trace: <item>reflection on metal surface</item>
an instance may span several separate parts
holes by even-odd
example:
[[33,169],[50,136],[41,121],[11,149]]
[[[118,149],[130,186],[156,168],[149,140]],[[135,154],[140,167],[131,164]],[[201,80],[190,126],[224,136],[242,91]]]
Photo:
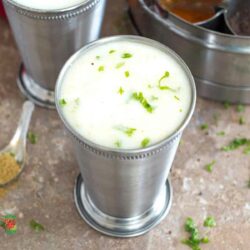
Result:
[[[106,3],[106,0],[92,0],[84,1],[79,5],[56,11],[37,10],[22,6],[11,0],[4,0],[3,2],[14,37],[27,73],[41,89],[36,89],[33,87],[29,89],[31,81],[27,80],[24,92],[29,92],[28,96],[35,95],[35,103],[44,107],[50,106],[53,101],[48,94],[54,90],[58,74],[66,60],[75,52],[83,46],[90,42],[95,40],[99,37]],[[47,100],[49,104],[40,102],[39,98],[43,101],[44,97],[41,90],[46,90]]]
[[23,94],[25,96],[30,100],[36,104],[43,107],[48,108],[55,108],[54,95],[54,91],[50,91],[46,89],[43,88],[32,79],[26,72],[22,64],[20,67],[19,76],[17,80],[17,83],[19,88]]
[[214,20],[200,26],[192,24],[182,20],[171,14],[162,16],[154,9],[154,0],[129,0],[130,10],[133,16],[134,21],[139,29],[141,34],[164,43],[179,54],[189,66],[196,80],[198,92],[201,96],[216,100],[250,104],[250,38],[231,35],[224,19],[224,13],[220,15]]
[[79,175],[76,181],[75,189],[74,193],[75,201],[78,211],[80,215],[86,222],[88,224],[95,229],[100,232],[107,235],[117,237],[131,237],[138,236],[144,234],[157,225],[165,218],[169,211],[172,203],[172,190],[171,185],[169,181],[167,181],[165,186],[163,190],[162,190],[151,208],[143,214],[135,217],[129,218],[121,218],[113,217],[102,212],[94,205],[88,196],[85,189],[84,183],[82,179],[81,175]]

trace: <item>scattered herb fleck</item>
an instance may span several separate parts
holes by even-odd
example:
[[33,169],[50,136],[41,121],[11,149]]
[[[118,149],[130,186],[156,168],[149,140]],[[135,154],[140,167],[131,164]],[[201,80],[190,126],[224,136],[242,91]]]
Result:
[[226,102],[223,102],[223,105],[225,109],[229,109],[231,105],[228,101],[224,101]]
[[126,131],[123,131],[130,137],[133,135],[136,130],[135,128],[127,128]]
[[208,124],[204,123],[206,124],[202,124],[200,127],[201,130],[207,130],[209,128]]
[[239,123],[240,125],[244,125],[245,123],[245,118],[242,116],[240,116],[239,119]]
[[60,99],[59,101],[59,105],[62,107],[66,105],[67,103],[65,99]]
[[125,63],[123,62],[121,62],[116,65],[116,69],[119,69],[125,65]]
[[216,226],[216,223],[214,217],[210,216],[208,216],[205,220],[203,225],[205,226],[203,227],[211,227],[211,228]]
[[167,71],[165,71],[164,75],[160,78],[158,82],[159,82],[159,85],[163,79],[164,81],[164,79],[169,77],[170,75],[171,74]]
[[127,79],[130,75],[130,72],[128,71],[125,71],[124,73],[126,78],[127,76]]
[[[249,145],[244,149],[243,153],[247,155],[249,155],[250,153],[250,145]],[[250,143],[249,142],[249,144],[250,144]]]
[[182,240],[182,243],[190,247],[191,249],[196,250],[201,250],[200,245],[202,243],[209,243],[209,241],[208,237],[205,237],[201,238],[199,234],[198,229],[194,222],[192,218],[187,218],[187,219],[184,226],[186,233],[187,231],[190,235],[188,239],[186,239]]
[[103,72],[105,68],[103,67],[105,66],[99,66],[98,70],[99,72]]
[[122,144],[121,145],[121,141],[117,140],[119,141],[117,141],[114,143],[117,148],[120,148]]
[[130,137],[133,136],[133,135],[136,130],[136,128],[132,128],[120,126],[114,128],[124,133],[128,136]]
[[36,232],[40,232],[45,230],[44,226],[33,219],[32,219],[29,224],[30,224],[30,227]]
[[166,71],[163,76],[159,79],[158,84],[159,89],[162,90],[167,90],[176,91],[170,87],[166,85],[161,85],[161,83],[164,79],[169,77],[170,75],[171,74],[167,71]]
[[32,144],[36,144],[38,139],[37,135],[32,132],[28,132],[27,137],[30,143]]
[[181,99],[179,97],[175,95],[174,98],[179,101]]
[[96,59],[100,59],[100,56],[98,55],[97,54]]
[[153,85],[149,84],[146,86],[151,89],[153,87],[151,86]]
[[250,140],[249,140],[245,138],[237,138],[235,139],[228,144],[230,145],[222,147],[222,150],[226,152],[238,149],[240,147],[245,145],[249,145],[250,147]]
[[238,106],[237,104],[236,111],[240,113],[241,113],[245,111],[245,107],[241,104],[239,104]]
[[112,54],[116,52],[116,50],[111,50],[110,49],[109,54]]
[[150,142],[150,139],[148,138],[144,138],[141,143],[141,145],[143,148],[147,147]]
[[183,112],[182,108],[181,110],[180,108],[179,112]]
[[220,131],[216,133],[216,135],[221,136],[225,136],[225,132],[224,131]]
[[132,57],[132,54],[128,53],[124,53],[124,55],[123,53],[121,57],[124,59],[127,59]]
[[213,168],[216,162],[214,159],[212,162],[206,165],[205,166],[206,171],[210,173],[213,171]]
[[142,92],[137,93],[135,92],[132,94],[132,98],[140,102],[143,107],[150,113],[154,112],[153,111],[153,108],[148,102],[146,98],[144,97]]
[[118,91],[119,94],[122,95],[123,95],[124,91],[122,87],[120,87]]

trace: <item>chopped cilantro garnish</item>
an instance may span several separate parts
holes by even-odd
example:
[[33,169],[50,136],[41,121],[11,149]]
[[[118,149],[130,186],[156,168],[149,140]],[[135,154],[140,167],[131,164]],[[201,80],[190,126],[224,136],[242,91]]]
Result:
[[245,107],[243,105],[239,104],[238,106],[237,104],[236,111],[240,113],[245,111]]
[[122,95],[123,95],[124,91],[122,87],[120,87],[118,91],[119,94]]
[[216,162],[216,161],[213,160],[213,161],[205,166],[206,172],[207,170],[210,174],[213,170],[213,168]]
[[59,105],[62,107],[66,105],[67,103],[65,99],[60,99],[59,101]]
[[245,145],[249,145],[250,147],[250,140],[249,140],[245,138],[237,138],[235,139],[231,142],[230,142],[228,146],[226,146],[222,147],[222,150],[226,152],[238,149],[240,147]]
[[228,101],[224,101],[226,102],[223,102],[223,105],[225,109],[229,109],[231,105]]
[[148,84],[147,87],[151,89],[152,87],[152,85]]
[[208,124],[204,123],[206,124],[202,124],[200,127],[201,130],[207,130],[209,128]]
[[130,137],[133,135],[136,130],[135,128],[127,128],[124,132]]
[[125,65],[125,63],[123,62],[121,62],[116,65],[116,69],[119,69]]
[[145,148],[146,147],[147,147],[150,142],[150,139],[148,138],[144,138],[141,143],[141,147]]
[[105,67],[104,69],[104,66],[99,66],[98,71],[100,72],[104,71]]
[[44,226],[33,219],[32,219],[29,224],[30,224],[30,227],[36,232],[40,232],[45,230]]
[[37,135],[32,132],[28,132],[27,137],[30,143],[32,144],[36,144],[38,139]]
[[170,75],[171,74],[167,71],[166,71],[163,76],[159,79],[158,84],[159,89],[162,90],[167,90],[176,91],[170,87],[165,85],[161,85],[161,83],[164,79],[169,77]]
[[174,98],[179,101],[181,99],[179,97],[175,95]]
[[198,229],[194,222],[192,218],[187,218],[187,219],[184,226],[186,233],[187,231],[190,235],[189,238],[181,241],[184,244],[190,247],[191,249],[196,250],[201,250],[200,245],[202,243],[207,244],[205,243],[209,243],[209,241],[208,237],[205,237],[201,238],[199,234]]
[[159,80],[159,85],[163,79],[164,81],[164,79],[169,77],[170,75],[171,74],[167,71],[166,70],[164,74]]
[[225,136],[225,132],[224,131],[220,131],[216,133],[216,135],[221,136]]
[[150,113],[154,112],[153,111],[153,108],[148,102],[146,98],[144,97],[142,92],[137,93],[135,92],[132,94],[132,98],[140,102],[143,107]]
[[124,59],[127,59],[132,57],[132,54],[128,53],[124,53],[124,55],[123,53],[121,57]]
[[239,119],[239,123],[240,125],[244,125],[245,124],[245,120],[244,117],[240,116]]
[[[249,145],[244,149],[243,153],[247,155],[249,155],[250,153],[250,145]],[[249,144],[250,144],[250,143],[249,142]]]
[[121,141],[117,140],[119,141],[117,141],[114,143],[117,148],[120,148],[122,144]]
[[130,137],[133,135],[136,130],[135,128],[127,128],[126,131],[123,131]]
[[215,219],[211,216],[210,216],[206,218],[203,225],[205,226],[203,227],[215,227],[216,225]]
[[110,49],[109,54],[112,54],[116,52],[115,50],[111,50]]
[[98,55],[97,54],[96,59],[100,59],[100,56]]
[[128,71],[125,71],[124,73],[126,78],[127,76],[127,79],[130,75],[130,72]]
[[121,126],[114,128],[124,133],[128,136],[130,137],[133,136],[134,132],[135,134],[136,128],[131,128]]

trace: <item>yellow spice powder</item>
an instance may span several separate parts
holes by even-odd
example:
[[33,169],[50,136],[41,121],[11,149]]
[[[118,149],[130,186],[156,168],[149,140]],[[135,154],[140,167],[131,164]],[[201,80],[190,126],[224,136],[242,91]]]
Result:
[[20,171],[20,167],[13,156],[9,153],[2,153],[4,154],[0,154],[0,185],[8,182],[14,178]]

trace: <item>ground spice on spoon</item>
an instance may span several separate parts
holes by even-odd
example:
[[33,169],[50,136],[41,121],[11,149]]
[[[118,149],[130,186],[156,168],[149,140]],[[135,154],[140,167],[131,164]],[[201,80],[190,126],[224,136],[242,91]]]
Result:
[[2,185],[8,182],[17,176],[17,174],[21,171],[20,166],[15,159],[15,157],[10,153],[4,153],[0,154],[0,185]]

